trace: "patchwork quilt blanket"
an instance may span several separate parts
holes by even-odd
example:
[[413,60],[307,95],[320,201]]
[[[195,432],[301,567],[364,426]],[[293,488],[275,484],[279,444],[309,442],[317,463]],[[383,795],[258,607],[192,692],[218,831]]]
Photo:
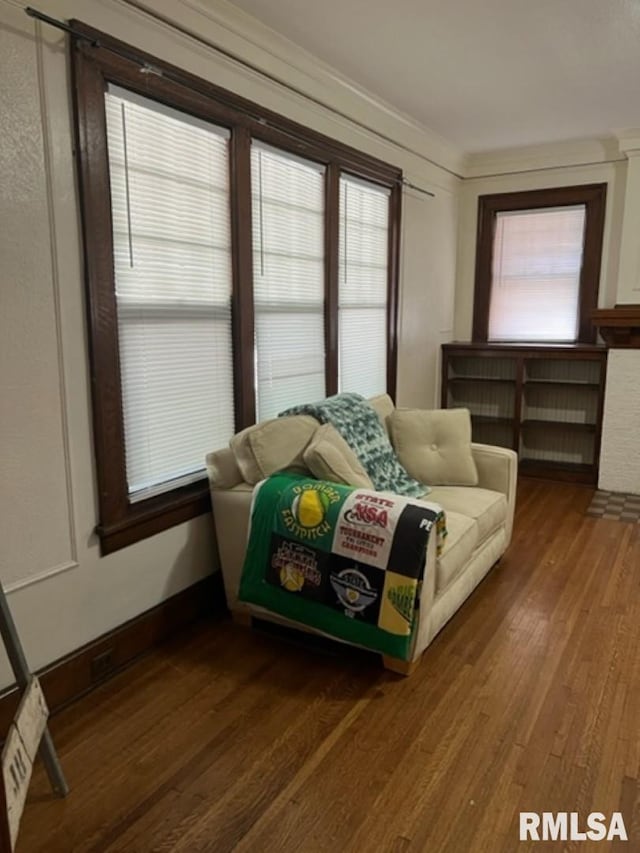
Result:
[[439,545],[445,534],[444,515],[441,507],[411,498],[330,483],[298,475],[277,474],[255,486],[249,539],[239,592],[239,600],[262,606],[267,610],[315,628],[331,636],[398,658],[409,661],[429,537],[436,534]]

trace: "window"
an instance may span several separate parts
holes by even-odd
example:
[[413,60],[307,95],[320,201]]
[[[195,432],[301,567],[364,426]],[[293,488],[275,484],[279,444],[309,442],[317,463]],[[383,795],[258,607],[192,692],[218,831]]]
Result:
[[234,429],[231,323],[231,269],[228,132],[110,84],[105,97],[113,234],[114,273],[128,492],[131,503],[201,478],[204,457],[214,442],[223,443]]
[[600,184],[516,193],[481,196],[479,202],[478,235],[474,313],[474,341],[563,342],[593,342],[596,335],[591,323],[591,314],[597,303],[606,192],[606,184]]
[[325,167],[255,143],[252,147],[252,182],[253,236],[256,387],[257,420],[269,418],[294,405],[322,398],[325,394],[324,294],[325,286],[324,239],[325,196]]
[[[339,391],[357,390],[365,396],[372,396],[385,392],[387,384],[387,349],[386,345],[388,300],[389,191],[349,176],[342,176],[340,182],[339,313]],[[368,347],[362,348],[365,340]]]
[[209,502],[204,466],[206,453],[226,444],[233,433],[290,406],[347,389],[368,395],[394,390],[396,303],[401,172],[109,38],[75,21],[73,28],[87,35],[72,42],[89,326],[93,406],[102,553],[108,553],[208,510]]

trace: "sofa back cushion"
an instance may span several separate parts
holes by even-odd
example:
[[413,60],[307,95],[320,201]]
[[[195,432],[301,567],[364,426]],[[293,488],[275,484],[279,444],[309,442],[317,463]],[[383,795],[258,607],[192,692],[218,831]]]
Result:
[[371,480],[357,456],[333,425],[327,424],[318,427],[304,453],[304,461],[307,467],[316,478],[346,485],[370,489],[374,488]]
[[247,428],[233,437],[230,442],[230,446],[235,456],[236,462],[245,482],[253,485],[272,474],[285,469],[304,473],[308,472],[303,457],[304,451],[314,433],[318,427],[318,422],[313,418],[303,414],[289,417],[272,419]]
[[399,459],[408,472],[417,479],[430,485],[446,485],[475,486],[478,482],[478,475],[471,448],[471,423],[469,410],[465,409],[434,410],[396,409],[389,418],[392,440]]
[[[268,420],[246,428],[231,439],[230,446],[235,458],[235,462],[245,482],[254,485],[272,474],[285,469],[307,473],[311,470],[303,458],[304,451],[314,433],[319,426],[319,422],[308,415],[294,415]],[[382,394],[370,399],[369,403],[376,412],[387,433],[389,432],[389,417],[394,410],[394,402],[388,394]],[[337,452],[323,447],[326,462],[330,458],[330,467],[338,464]],[[334,469],[336,474],[340,471],[347,473],[342,459],[339,468]],[[323,464],[317,452],[313,457],[319,465]],[[363,483],[351,483],[364,487]],[[370,479],[367,488],[372,488]]]

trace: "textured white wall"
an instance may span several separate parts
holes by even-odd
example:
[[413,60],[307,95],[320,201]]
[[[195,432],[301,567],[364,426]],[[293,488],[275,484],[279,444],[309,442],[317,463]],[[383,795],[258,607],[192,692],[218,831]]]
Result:
[[455,276],[456,246],[457,199],[451,196],[441,198],[437,204],[427,197],[408,190],[404,198],[404,224],[402,254],[405,287],[402,292],[397,397],[398,405],[413,407],[439,407],[439,373],[441,344],[453,340],[454,292],[450,285]]
[[[0,248],[3,270],[0,313],[0,577],[10,590],[10,600],[32,667],[40,667],[140,613],[207,574],[214,563],[210,519],[204,516],[101,559],[94,530],[97,521],[78,205],[76,200],[71,110],[65,40],[60,32],[34,23],[16,5],[0,2],[0,105],[3,129],[0,159]],[[406,120],[358,93],[330,72],[256,24],[233,19],[230,7],[199,9],[197,3],[153,0],[148,5],[294,83],[332,106],[326,109],[192,42],[166,24],[156,24],[121,0],[41,0],[37,7],[56,18],[76,18],[343,141],[402,167],[411,180],[436,192],[436,198],[407,198],[405,203],[399,356],[399,400],[414,405],[433,405],[437,352],[433,335],[448,324],[454,286],[457,179],[431,163],[426,142],[421,156],[413,152],[428,138]],[[349,114],[393,137],[398,144],[383,140],[345,118]],[[440,305],[433,326],[417,321],[417,311]],[[0,685],[11,680],[7,665],[0,663]]]
[[[0,531],[3,582],[7,585],[44,571],[60,569],[75,561],[68,467],[66,463],[64,427],[64,391],[58,344],[59,318],[56,285],[52,279],[52,251],[47,204],[47,184],[40,107],[37,97],[39,66],[32,48],[25,57],[21,37],[0,29],[0,56],[4,57],[0,101],[3,140],[0,146],[0,181],[3,210],[0,244],[3,274],[0,290],[0,315],[2,326],[0,341],[1,388],[0,429],[2,452]],[[30,531],[41,531],[43,535],[33,535]]]
[[615,349],[609,352],[608,363],[599,487],[606,490],[640,494],[640,350]]
[[626,187],[623,224],[620,247],[620,263],[618,289],[616,304],[640,304],[640,241],[638,237],[640,230],[640,130],[636,130],[633,138],[622,139],[620,144],[628,159],[626,174]]

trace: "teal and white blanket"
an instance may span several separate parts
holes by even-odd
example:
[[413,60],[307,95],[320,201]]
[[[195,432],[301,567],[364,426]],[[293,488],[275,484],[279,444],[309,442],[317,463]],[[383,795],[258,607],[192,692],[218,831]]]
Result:
[[386,491],[409,497],[422,497],[429,493],[429,487],[412,478],[400,463],[390,442],[387,434],[374,409],[361,395],[354,393],[341,393],[316,403],[300,405],[282,412],[279,416],[306,414],[313,417],[321,423],[330,423],[335,427],[358,457],[374,485],[376,491]]

